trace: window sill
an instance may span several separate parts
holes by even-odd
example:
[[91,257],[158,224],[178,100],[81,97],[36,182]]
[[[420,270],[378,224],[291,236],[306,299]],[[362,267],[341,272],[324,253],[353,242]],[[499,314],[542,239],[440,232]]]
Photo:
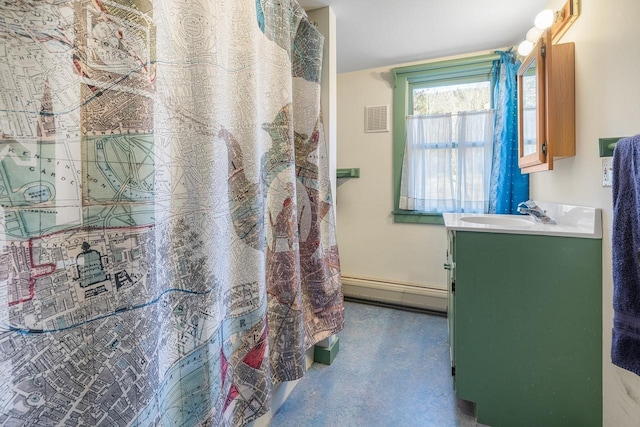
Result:
[[444,221],[441,213],[429,212],[416,211],[404,210],[393,210],[394,223],[399,223],[429,224],[444,225]]

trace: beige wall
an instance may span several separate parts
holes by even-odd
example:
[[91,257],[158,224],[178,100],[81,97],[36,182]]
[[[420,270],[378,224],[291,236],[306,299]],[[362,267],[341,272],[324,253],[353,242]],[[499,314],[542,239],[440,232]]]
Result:
[[[598,156],[598,138],[640,134],[640,24],[640,2],[636,0],[580,0],[581,16],[561,41],[576,43],[576,109],[577,155],[573,158],[560,160],[555,163],[555,170],[532,175],[531,194],[534,199],[603,208],[603,328],[604,426],[636,427],[640,425],[640,377],[613,366],[610,362],[610,350],[612,319],[611,222],[611,189],[601,187],[601,160]],[[364,106],[392,104],[392,76],[390,67],[338,75],[338,167],[361,167],[361,178],[340,181],[337,193],[338,236],[343,274],[384,280],[412,282],[425,286],[446,288],[446,276],[442,267],[446,249],[446,236],[442,226],[394,224],[392,220],[392,133],[364,133]],[[556,9],[565,2],[553,0],[549,2]]]
[[327,143],[329,159],[329,171],[331,179],[331,187],[332,195],[336,194],[336,188],[337,142],[337,79],[336,56],[336,18],[334,13],[330,7],[325,7],[307,12],[308,17],[317,27],[317,28],[324,37],[323,57],[321,83],[321,109],[323,121],[325,138]]
[[391,114],[393,76],[392,78],[391,67],[350,73],[338,74],[338,168],[360,167],[360,178],[339,180],[337,192],[337,207],[338,241],[343,275],[389,281],[414,283],[422,286],[446,289],[446,275],[443,267],[446,251],[446,234],[443,226],[402,224],[394,224],[392,214],[393,197],[392,188],[392,132],[378,133],[364,133],[364,106],[388,105]]
[[640,133],[640,27],[637,22],[640,15],[640,2],[636,0],[581,0],[582,14],[560,42],[575,42],[576,68],[576,110],[577,154],[574,158],[559,160],[554,165],[556,170],[532,175],[531,186],[531,196],[536,199],[599,207],[603,209],[603,365],[604,426],[640,426],[640,377],[613,366],[610,361],[610,351],[612,320],[612,267],[611,258],[612,198],[611,188],[602,188],[601,160],[598,156],[598,138],[634,135]]

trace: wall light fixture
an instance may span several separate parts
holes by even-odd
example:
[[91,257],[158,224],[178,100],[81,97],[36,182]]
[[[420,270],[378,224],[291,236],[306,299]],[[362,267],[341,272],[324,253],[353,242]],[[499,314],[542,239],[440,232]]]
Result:
[[579,0],[568,0],[566,4],[558,11],[546,9],[539,13],[534,20],[534,26],[527,32],[525,40],[518,46],[518,53],[523,56],[527,56],[530,53],[538,39],[547,28],[551,28],[551,39],[552,43],[557,43],[570,27],[579,15]]

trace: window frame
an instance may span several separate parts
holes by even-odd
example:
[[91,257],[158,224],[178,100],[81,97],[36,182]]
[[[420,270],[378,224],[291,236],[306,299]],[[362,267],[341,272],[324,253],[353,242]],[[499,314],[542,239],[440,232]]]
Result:
[[[442,214],[437,212],[416,211],[400,209],[399,205],[402,169],[406,135],[406,115],[413,115],[413,88],[434,87],[455,84],[471,83],[489,80],[491,88],[493,88],[492,72],[493,62],[501,57],[496,53],[491,53],[450,60],[439,61],[410,66],[394,68],[393,115],[393,215],[394,223],[411,223],[444,224]],[[494,105],[493,90],[490,88],[491,109]]]

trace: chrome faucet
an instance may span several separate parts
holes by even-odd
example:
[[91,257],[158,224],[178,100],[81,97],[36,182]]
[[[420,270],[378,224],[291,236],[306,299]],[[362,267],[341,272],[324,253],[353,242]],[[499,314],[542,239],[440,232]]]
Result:
[[517,211],[522,214],[526,214],[530,215],[538,222],[545,224],[556,224],[556,222],[546,215],[546,212],[536,205],[533,200],[527,200],[529,201],[519,203],[517,207]]

